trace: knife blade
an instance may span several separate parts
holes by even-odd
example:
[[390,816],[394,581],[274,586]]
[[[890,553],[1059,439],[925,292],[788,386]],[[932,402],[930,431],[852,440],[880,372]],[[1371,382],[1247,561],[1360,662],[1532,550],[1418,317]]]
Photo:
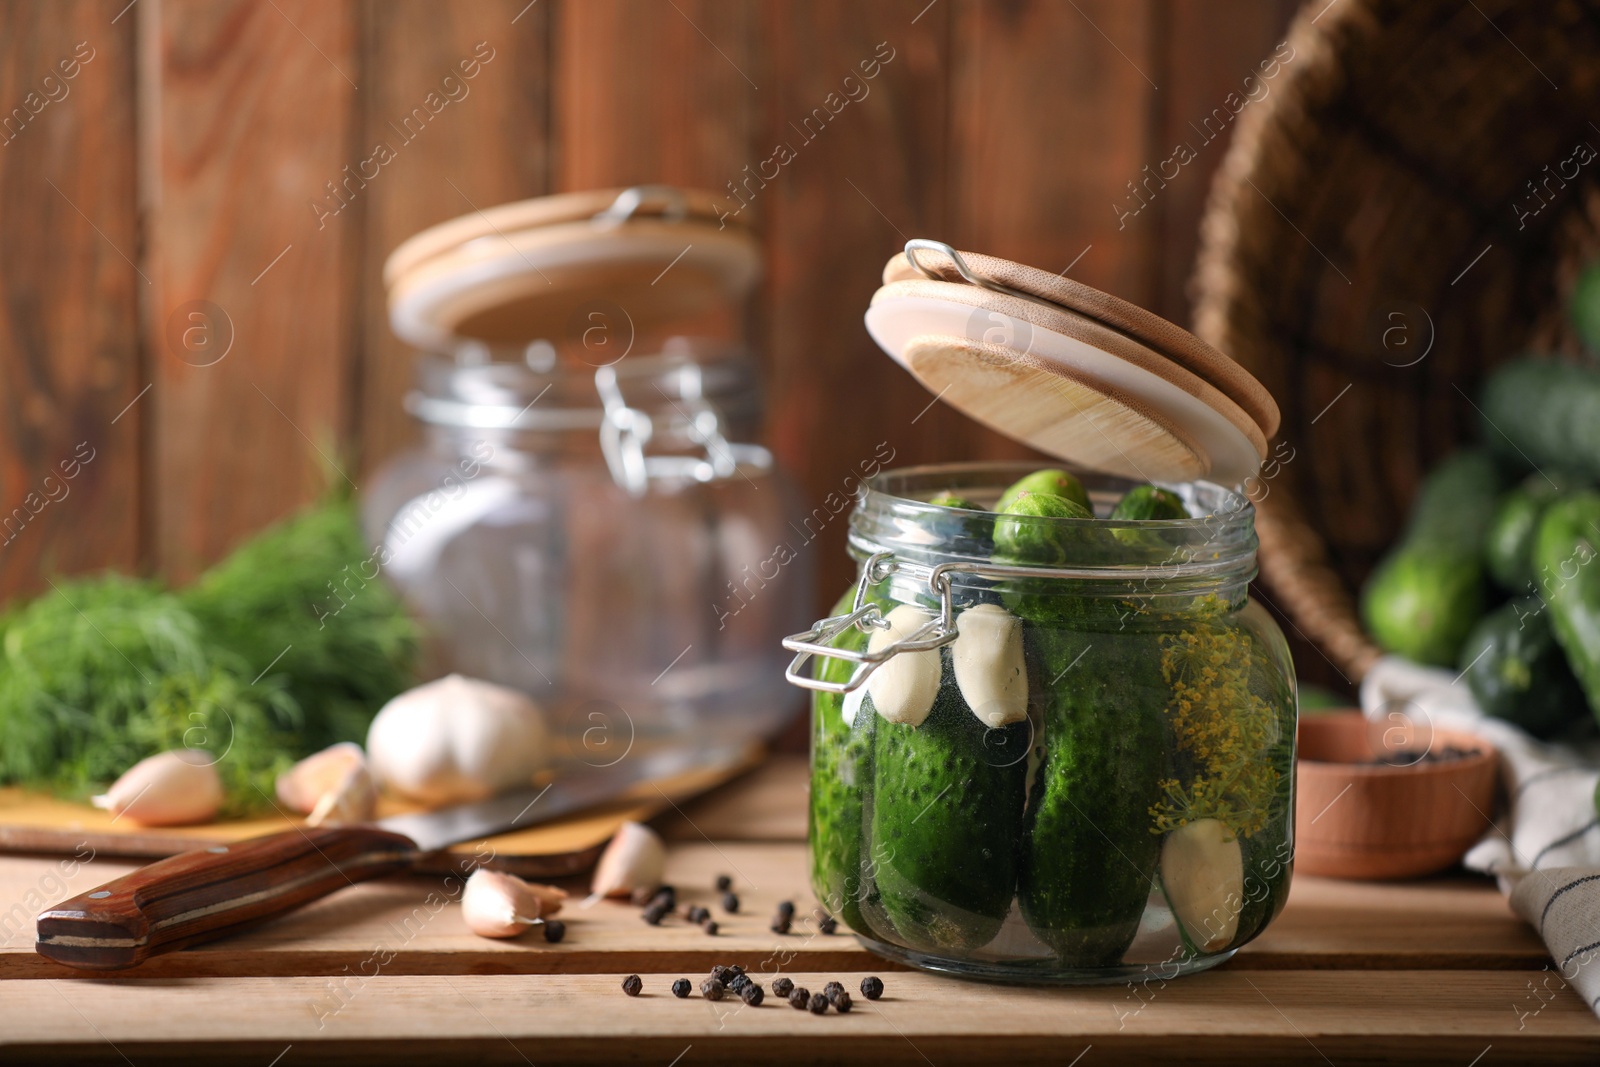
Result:
[[188,852],[162,859],[46,910],[37,919],[36,952],[52,960],[85,970],[123,970],[156,955],[215,938],[299,907],[347,885],[407,869],[417,857],[455,844],[542,823],[617,797],[635,786],[695,770],[720,771],[745,758],[744,750],[716,749],[708,752],[674,749],[644,755],[609,766],[565,774],[540,789],[523,789],[478,802],[384,819],[372,824],[297,828],[257,838]]

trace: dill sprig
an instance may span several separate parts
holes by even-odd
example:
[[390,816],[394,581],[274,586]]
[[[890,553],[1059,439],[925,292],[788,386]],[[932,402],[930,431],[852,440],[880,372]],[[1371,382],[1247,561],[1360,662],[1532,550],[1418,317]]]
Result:
[[187,590],[175,593],[158,583],[112,574],[55,582],[52,592],[8,609],[0,622],[0,781],[77,797],[103,786],[144,756],[173,747],[203,748],[214,754],[227,791],[227,811],[238,813],[268,807],[274,776],[294,759],[340,739],[363,740],[367,723],[383,701],[409,685],[417,635],[396,594],[379,580],[324,626],[316,610],[343,569],[367,559],[350,503],[335,500],[309,510],[253,538]]
[[1172,692],[1167,712],[1177,750],[1189,759],[1193,772],[1187,784],[1174,777],[1162,781],[1163,800],[1149,810],[1155,821],[1153,832],[1163,833],[1199,819],[1212,818],[1223,822],[1234,834],[1249,837],[1266,825],[1281,773],[1265,755],[1276,741],[1277,715],[1269,702],[1250,688],[1251,674],[1263,666],[1261,651],[1247,630],[1229,623],[1219,612],[1202,611],[1207,617],[1181,632],[1164,636],[1161,643],[1161,670]]

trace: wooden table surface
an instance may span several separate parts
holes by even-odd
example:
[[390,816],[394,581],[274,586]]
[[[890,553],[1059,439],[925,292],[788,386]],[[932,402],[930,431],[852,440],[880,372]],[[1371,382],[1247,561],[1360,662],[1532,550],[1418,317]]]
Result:
[[[126,862],[0,857],[0,1064],[50,1058],[102,1063],[215,1062],[273,1065],[427,1062],[692,1064],[736,1058],[749,1063],[1102,1064],[1160,1059],[1171,1062],[1442,1063],[1465,1067],[1536,1062],[1600,1062],[1600,1023],[1550,969],[1541,945],[1487,881],[1460,875],[1390,886],[1296,878],[1286,911],[1268,932],[1212,973],[1142,987],[1024,988],[972,983],[896,969],[863,951],[851,937],[805,930],[781,938],[767,929],[776,901],[793,898],[806,911],[803,763],[784,758],[659,822],[671,845],[668,876],[684,900],[714,905],[713,879],[724,872],[736,881],[743,905],[714,938],[676,918],[654,929],[623,903],[570,910],[566,941],[485,941],[466,932],[443,877],[407,877],[356,886],[252,932],[157,960],[128,976],[85,979],[32,953],[32,915],[43,906],[129,870]],[[881,974],[888,993],[875,1004],[857,996],[855,1012],[814,1017],[773,998],[759,1008],[669,995],[675,977],[698,978],[718,961],[788,975],[813,990],[835,977],[854,992],[864,974]],[[628,1000],[619,985],[628,972],[644,977],[645,995]]]

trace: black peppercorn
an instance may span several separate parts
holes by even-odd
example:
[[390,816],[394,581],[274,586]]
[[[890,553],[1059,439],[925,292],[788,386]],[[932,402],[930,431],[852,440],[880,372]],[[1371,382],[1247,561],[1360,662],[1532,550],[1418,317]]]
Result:
[[563,940],[566,930],[565,922],[558,920],[547,920],[544,924],[544,939],[550,943],[558,943]]
[[739,909],[739,899],[736,894],[727,891],[722,898],[722,906],[724,910],[731,914],[737,913]]
[[772,982],[772,989],[775,994],[781,997],[787,998],[794,988],[793,981],[785,977],[779,977]]
[[727,965],[717,964],[712,967],[710,973],[710,977],[723,981],[728,978],[730,969]]
[[704,922],[709,917],[709,913],[705,908],[698,905],[691,905],[686,912],[686,917],[689,922],[697,924]]
[[657,908],[670,913],[676,906],[676,899],[675,894],[671,887],[663,887],[652,896],[648,903],[650,907]]
[[777,906],[777,912],[791,919],[795,912],[795,906],[792,901],[786,900],[781,902]]
[[713,1001],[721,1000],[724,994],[725,988],[722,982],[715,978],[709,978],[701,983],[700,990],[705,999]]
[[840,982],[836,981],[830,981],[823,987],[822,992],[831,1004],[838,996],[844,993],[844,988]]
[[791,1006],[799,1010],[805,1010],[808,1006],[810,995],[809,991],[803,987],[796,986],[792,988],[787,998]]
[[851,998],[847,992],[841,991],[833,1001],[833,1005],[836,1011],[840,1013],[847,1013],[851,1010],[853,1006]]
[[657,903],[653,903],[642,912],[642,917],[645,922],[651,925],[660,925],[669,910],[662,907]]
[[640,995],[644,984],[638,974],[633,974],[626,977],[622,983],[622,987],[625,993],[631,997],[636,997]]
[[689,996],[692,988],[691,983],[687,978],[680,978],[673,983],[671,989],[674,996],[681,999]]
[[791,922],[789,918],[781,913],[774,916],[770,926],[771,931],[777,934],[784,935],[789,934],[791,930]]
[[878,976],[868,976],[862,980],[860,987],[862,993],[867,999],[877,1001],[884,993],[884,984]]
[[814,1014],[820,1015],[825,1014],[829,1005],[828,1000],[823,994],[819,992],[811,995],[807,1004],[808,1009]]
[[715,887],[718,892],[727,892],[731,887],[732,881],[730,876],[724,874],[717,877],[715,883]]
[[819,920],[818,925],[820,932],[826,935],[831,935],[835,933],[837,929],[837,920],[830,915],[824,914]]
[[707,921],[702,928],[707,935],[716,936],[719,931],[718,923],[714,921]]
[[745,969],[742,965],[734,964],[727,967],[728,973],[735,975],[741,975],[746,973]]
[[748,976],[741,974],[733,975],[726,983],[729,990],[737,994],[742,995],[745,988],[752,984],[752,980]]
[[740,989],[739,993],[746,1005],[754,1007],[760,1005],[764,999],[764,990],[760,985],[752,981],[749,981]]

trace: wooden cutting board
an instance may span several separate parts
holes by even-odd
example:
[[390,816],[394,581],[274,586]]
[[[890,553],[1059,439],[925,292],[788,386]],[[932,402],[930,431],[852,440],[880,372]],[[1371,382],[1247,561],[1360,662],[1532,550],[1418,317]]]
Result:
[[[764,750],[754,745],[735,763],[636,785],[612,801],[572,815],[509,833],[463,843],[419,861],[417,871],[449,872],[493,856],[493,866],[527,877],[551,878],[587,871],[623,821],[646,821],[761,764]],[[0,852],[157,858],[215,845],[227,844],[288,829],[302,822],[279,814],[185,827],[145,828],[90,806],[13,788],[0,788]],[[419,809],[401,801],[385,797],[378,808],[380,818]]]

